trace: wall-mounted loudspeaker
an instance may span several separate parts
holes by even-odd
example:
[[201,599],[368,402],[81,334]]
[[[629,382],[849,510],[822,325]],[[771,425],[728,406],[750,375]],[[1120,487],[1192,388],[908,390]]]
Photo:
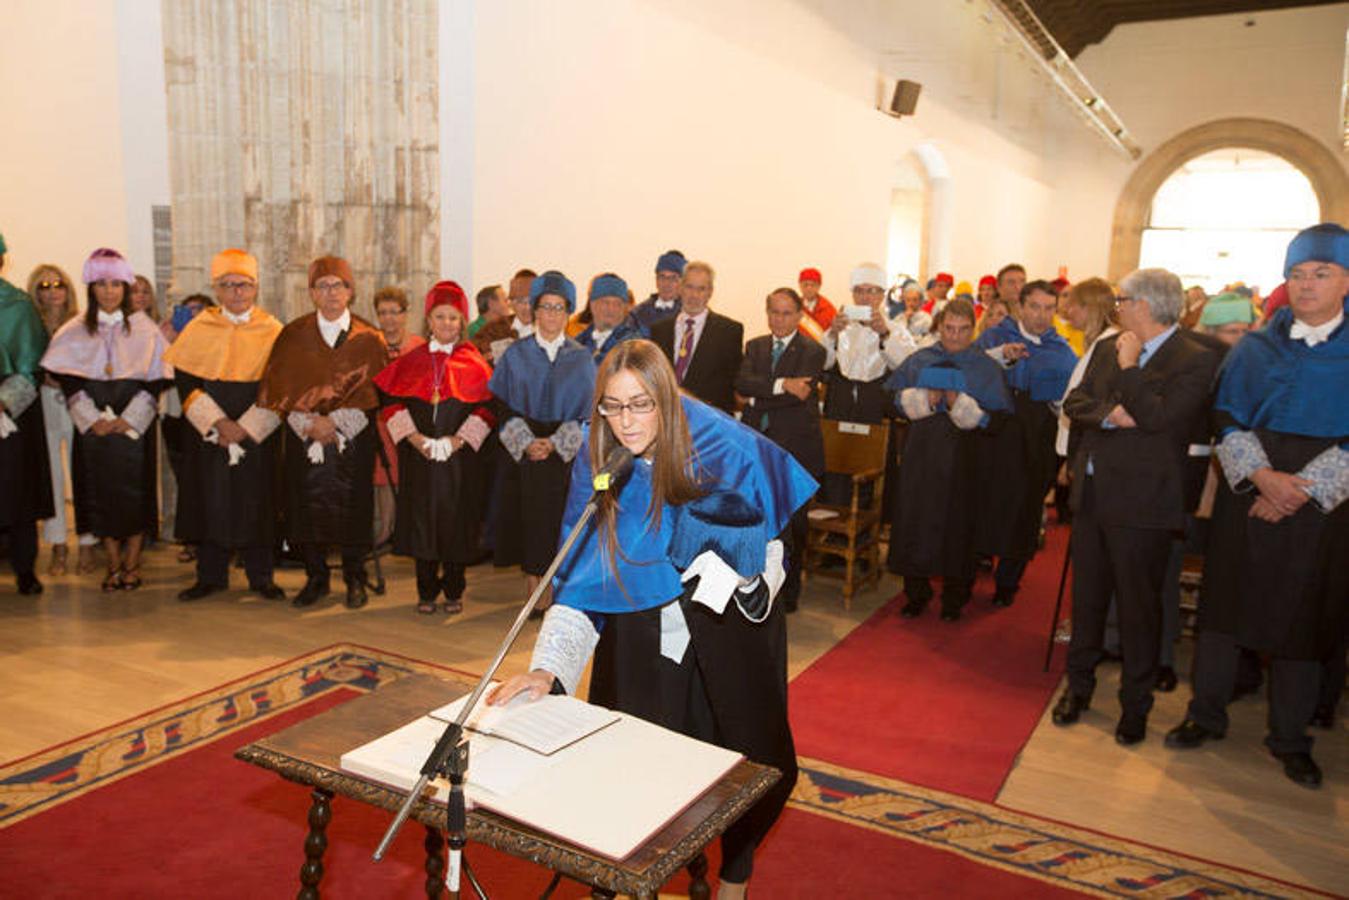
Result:
[[896,85],[888,112],[894,116],[912,115],[915,111],[922,87],[920,83],[906,80],[898,80]]

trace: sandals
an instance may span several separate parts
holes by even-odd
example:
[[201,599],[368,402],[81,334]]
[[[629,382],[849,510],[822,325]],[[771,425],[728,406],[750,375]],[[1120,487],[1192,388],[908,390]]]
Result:
[[123,590],[135,590],[141,587],[143,583],[142,579],[139,574],[139,568],[123,570],[120,582],[120,588]]
[[416,607],[416,611],[420,614],[430,615],[437,612],[437,606],[434,600],[420,600]]
[[447,597],[442,606],[444,613],[448,615],[457,615],[463,611],[463,604],[461,598],[449,599]]
[[61,576],[67,574],[68,560],[68,548],[66,544],[54,544],[51,549],[51,557],[48,569],[48,574],[52,576]]
[[76,571],[77,574],[89,574],[94,572],[97,566],[96,552],[93,545],[81,544],[78,548]]
[[102,592],[109,593],[120,590],[123,586],[122,579],[122,570],[118,568],[109,571],[102,583]]
[[177,561],[181,563],[187,563],[196,560],[196,551],[194,546],[184,544],[181,548],[177,555]]

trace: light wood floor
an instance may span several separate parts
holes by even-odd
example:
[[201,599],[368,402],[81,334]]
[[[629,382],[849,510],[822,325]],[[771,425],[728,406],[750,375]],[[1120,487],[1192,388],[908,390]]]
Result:
[[[16,596],[7,572],[0,577],[0,761],[13,760],[326,645],[350,641],[471,671],[484,668],[524,599],[523,577],[483,565],[470,570],[465,613],[452,619],[416,615],[410,563],[385,560],[390,591],[359,612],[343,609],[339,593],[304,612],[237,591],[189,604],[176,602],[173,595],[190,581],[190,566],[177,563],[170,548],[148,553],[145,588],[133,593],[101,594],[95,577],[44,578],[48,590],[38,598]],[[1261,747],[1263,704],[1250,699],[1233,708],[1234,724],[1225,742],[1185,754],[1164,750],[1162,733],[1181,718],[1188,690],[1160,696],[1147,743],[1124,751],[1113,743],[1115,669],[1106,667],[1093,710],[1072,729],[1055,728],[1046,713],[998,800],[1013,809],[1309,885],[1337,894],[1349,894],[1349,735],[1343,722],[1332,735],[1319,734],[1316,754],[1328,783],[1317,793],[1291,785]],[[889,577],[878,588],[857,597],[846,613],[831,582],[807,584],[801,610],[790,618],[790,673],[794,676],[834,645],[898,590]],[[507,662],[508,673],[525,667],[536,626],[530,624]],[[281,570],[276,580],[292,594],[304,580],[299,570]]]

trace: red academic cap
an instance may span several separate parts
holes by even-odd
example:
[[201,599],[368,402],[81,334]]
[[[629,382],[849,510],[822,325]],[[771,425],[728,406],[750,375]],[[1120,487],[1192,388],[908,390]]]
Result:
[[996,287],[997,285],[997,278],[993,275],[989,274],[982,277],[979,282],[979,287],[982,287],[986,285]]
[[801,270],[798,278],[798,282],[811,281],[818,283],[822,283],[822,276],[819,270],[815,268],[805,268]]
[[437,282],[427,293],[425,300],[425,315],[429,315],[434,308],[441,305],[450,305],[459,311],[466,321],[469,319],[468,311],[469,307],[467,298],[462,288],[455,282],[451,280]]
[[949,286],[954,284],[954,278],[952,274],[943,272],[939,272],[935,277],[935,282],[944,282]]

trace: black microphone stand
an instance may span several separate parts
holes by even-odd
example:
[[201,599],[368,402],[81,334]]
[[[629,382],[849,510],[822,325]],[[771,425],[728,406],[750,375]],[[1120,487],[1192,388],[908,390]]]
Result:
[[619,446],[611,452],[602,470],[594,476],[592,496],[511,627],[493,659],[455,718],[446,728],[420,769],[420,776],[373,854],[374,861],[382,860],[393,840],[432,778],[440,776],[449,779],[450,789],[446,812],[446,829],[450,851],[448,860],[446,882],[452,900],[458,900],[461,867],[481,900],[487,900],[487,896],[470,869],[464,851],[467,841],[465,793],[464,788],[469,762],[469,742],[464,736],[465,722],[476,706],[557,570],[597,510],[599,495],[614,487],[632,466],[632,453]]

